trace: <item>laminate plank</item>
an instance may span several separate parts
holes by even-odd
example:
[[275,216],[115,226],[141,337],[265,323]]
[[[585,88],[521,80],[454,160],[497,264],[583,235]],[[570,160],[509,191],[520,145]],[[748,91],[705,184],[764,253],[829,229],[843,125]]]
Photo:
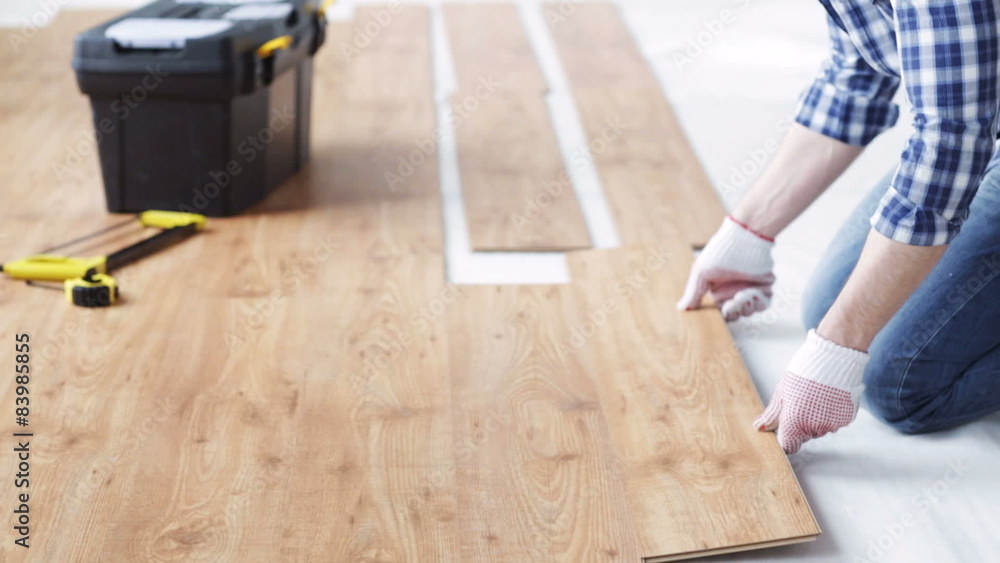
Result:
[[[567,75],[586,136],[591,139],[594,161],[623,244],[647,244],[679,236],[696,247],[702,247],[717,229],[726,213],[688,141],[676,117],[650,73],[614,5],[605,3],[576,4],[572,15],[560,21],[550,20],[550,26]],[[558,9],[558,5],[546,5],[543,10]],[[607,53],[610,60],[604,62],[599,53]],[[609,134],[609,124],[614,124],[615,134]]]
[[[535,93],[501,90],[482,100],[470,95],[453,97],[453,106],[458,159],[467,224],[473,251],[547,251],[589,248],[591,244],[586,224],[562,158],[543,99]],[[463,109],[469,99],[476,100],[475,110]]]
[[562,63],[571,84],[576,87],[656,88],[658,83],[654,74],[636,45],[616,5],[608,2],[543,3],[540,8],[559,51],[562,55]]
[[763,408],[724,323],[716,311],[678,312],[674,305],[682,293],[691,258],[689,246],[679,240],[660,245],[571,253],[569,259],[582,310],[590,312],[588,322],[579,327],[579,334],[594,356],[587,365],[603,402],[626,492],[634,513],[644,558],[691,557],[730,550],[814,539],[820,532],[787,460],[772,434],[758,432],[751,424]]
[[455,132],[462,191],[470,242],[474,251],[552,251],[589,248],[591,244],[587,227],[565,166],[544,97],[547,85],[525,32],[515,5],[510,3],[486,3],[482,4],[446,4],[443,9],[456,73],[457,88],[451,104],[451,122]]
[[456,74],[456,92],[472,92],[485,81],[495,82],[502,89],[541,95],[548,90],[547,82],[539,66],[515,5],[509,2],[491,3],[449,3],[442,5],[448,39]]
[[458,518],[462,561],[637,561],[640,555],[632,514],[622,488],[599,392],[583,366],[585,359],[572,348],[570,328],[579,322],[578,305],[569,286],[462,286],[461,297],[448,311],[450,366],[455,417],[456,482],[458,489]]

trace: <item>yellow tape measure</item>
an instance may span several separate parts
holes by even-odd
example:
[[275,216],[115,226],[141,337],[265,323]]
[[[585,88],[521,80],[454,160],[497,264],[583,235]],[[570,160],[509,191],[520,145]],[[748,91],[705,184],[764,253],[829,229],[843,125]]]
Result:
[[84,277],[64,280],[64,293],[67,300],[74,305],[86,307],[106,307],[112,305],[118,300],[119,292],[115,279],[107,274],[92,273]]
[[[76,305],[87,307],[106,307],[118,302],[119,288],[114,278],[109,275],[109,271],[130,264],[194,233],[203,230],[207,221],[204,215],[191,213],[160,210],[149,210],[127,221],[115,224],[50,248],[38,254],[0,264],[0,270],[10,278],[27,281],[30,285],[59,290],[58,286],[45,282],[62,282],[62,290],[67,300]],[[141,240],[107,255],[84,257],[73,257],[49,252],[76,245],[125,226],[136,223],[137,218],[139,226],[163,229],[158,234]]]

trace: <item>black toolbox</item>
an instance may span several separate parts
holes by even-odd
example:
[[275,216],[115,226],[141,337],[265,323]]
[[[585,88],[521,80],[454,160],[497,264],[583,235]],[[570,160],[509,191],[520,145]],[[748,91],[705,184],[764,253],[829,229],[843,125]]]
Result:
[[137,212],[149,209],[179,210],[215,216],[234,215],[260,200],[303,166],[308,159],[313,56],[324,41],[326,20],[321,7],[309,0],[227,0],[196,2],[185,0],[159,0],[77,35],[73,63],[80,90],[90,97],[109,212]]

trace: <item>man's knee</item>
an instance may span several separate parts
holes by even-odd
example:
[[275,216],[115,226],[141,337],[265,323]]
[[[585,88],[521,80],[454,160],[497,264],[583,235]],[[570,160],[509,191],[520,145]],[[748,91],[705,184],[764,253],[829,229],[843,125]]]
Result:
[[916,368],[912,356],[905,354],[900,350],[880,350],[873,350],[865,373],[865,391],[862,404],[877,418],[893,429],[905,434],[916,434],[930,432],[938,429],[938,421],[933,417],[932,398],[926,390],[908,388],[907,383],[924,379],[920,377],[912,377]]
[[917,413],[908,413],[905,405],[901,406],[893,399],[884,395],[866,389],[866,394],[864,404],[871,413],[889,427],[903,434],[918,434],[932,431],[934,429],[929,422],[913,416]]

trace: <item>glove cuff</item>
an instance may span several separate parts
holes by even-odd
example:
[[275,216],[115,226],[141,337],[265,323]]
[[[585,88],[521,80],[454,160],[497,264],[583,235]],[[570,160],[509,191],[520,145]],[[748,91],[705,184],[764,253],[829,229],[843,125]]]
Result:
[[726,264],[727,268],[737,271],[753,274],[763,275],[771,272],[773,268],[773,260],[770,254],[774,244],[749,230],[727,216],[712,241],[712,248],[705,249],[715,255],[716,260]]
[[818,335],[815,330],[810,330],[807,335],[806,342],[798,351],[789,364],[788,371],[800,377],[812,380],[818,383],[853,393],[858,392],[862,386],[863,375],[870,356],[867,353],[838,345]]

